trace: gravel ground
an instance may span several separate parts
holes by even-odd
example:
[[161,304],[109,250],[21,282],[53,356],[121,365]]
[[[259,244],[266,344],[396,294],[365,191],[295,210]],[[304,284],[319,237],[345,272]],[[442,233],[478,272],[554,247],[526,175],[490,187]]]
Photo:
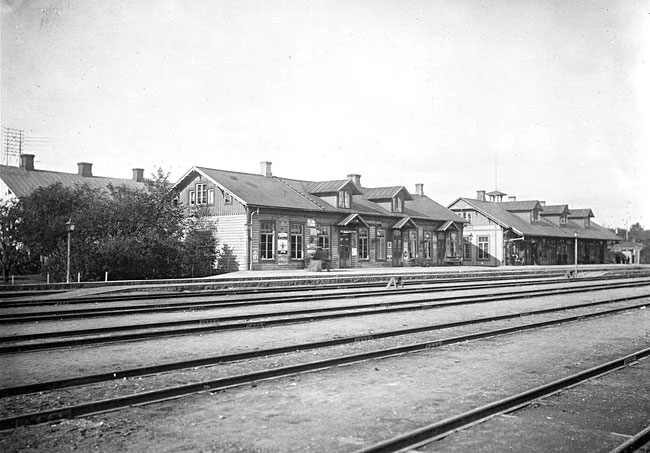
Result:
[[[397,434],[585,369],[650,345],[650,323],[646,310],[635,310],[618,315],[586,320],[551,328],[444,347],[408,355],[372,361],[216,392],[199,394],[172,401],[48,425],[33,426],[0,433],[0,450],[5,451],[156,451],[245,451],[258,452],[351,451]],[[62,350],[45,354],[26,354],[19,357],[40,357],[36,363],[22,363],[23,373],[41,366],[50,369],[37,378],[61,372],[62,364],[81,372],[85,367],[75,363],[79,351],[67,351],[67,362],[60,363]],[[108,354],[97,354],[106,348],[87,348],[96,361],[100,356],[105,366],[123,366],[129,357],[145,357],[148,349],[140,350],[133,344],[117,346]],[[324,331],[329,335],[340,334],[355,325],[358,334],[359,320],[346,320],[351,324],[293,326],[281,335],[291,335],[293,328],[302,327],[314,333]],[[624,385],[628,392],[647,392],[646,381],[633,379]],[[206,337],[192,338],[187,347],[174,350],[173,357],[185,350],[194,350],[194,344],[206,343]],[[281,339],[280,330],[259,329],[261,337]],[[415,311],[408,322],[414,324],[424,317]],[[538,431],[540,426],[523,424],[521,430]],[[531,451],[513,444],[508,447],[513,451]],[[393,327],[403,322],[391,315]],[[646,401],[639,410],[650,413]],[[281,360],[271,359],[268,366]],[[434,321],[440,322],[437,311]],[[94,367],[91,361],[86,366]]]

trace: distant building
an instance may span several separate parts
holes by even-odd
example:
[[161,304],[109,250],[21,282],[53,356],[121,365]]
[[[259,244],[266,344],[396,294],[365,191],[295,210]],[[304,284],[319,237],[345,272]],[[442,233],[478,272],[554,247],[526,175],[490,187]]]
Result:
[[[491,266],[527,264],[553,265],[574,263],[576,239],[578,246],[578,263],[589,264],[605,263],[608,244],[620,242],[620,238],[610,231],[591,221],[594,215],[591,209],[571,209],[566,205],[546,205],[544,201],[535,200],[517,201],[515,197],[509,197],[507,201],[503,201],[504,193],[497,191],[487,193],[480,189],[475,199],[460,197],[447,207],[468,221],[463,233],[463,260],[466,264]],[[490,197],[490,201],[486,201],[486,195]]]
[[72,187],[78,184],[86,184],[92,188],[105,190],[109,184],[116,186],[124,185],[134,188],[144,188],[143,169],[137,168],[133,169],[133,179],[127,179],[92,176],[92,163],[82,162],[78,163],[78,173],[68,173],[34,169],[34,154],[22,154],[20,158],[20,166],[0,165],[0,199],[15,198],[19,199],[28,195],[38,188],[60,183],[65,187]]
[[611,248],[611,251],[618,254],[619,253],[623,255],[624,259],[624,264],[639,264],[644,262],[643,257],[644,246],[643,243],[637,242],[624,242],[622,243],[613,245]]
[[344,179],[317,182],[284,178],[273,176],[270,162],[262,162],[260,174],[243,173],[194,166],[175,184],[179,202],[186,207],[188,213],[200,212],[212,222],[220,243],[229,247],[237,257],[240,269],[303,269],[314,254],[326,257],[334,268],[381,267],[423,265],[442,265],[459,259],[464,220],[423,194],[423,184],[416,184],[415,194],[411,194],[404,186],[366,188],[361,185],[361,175],[352,174]]

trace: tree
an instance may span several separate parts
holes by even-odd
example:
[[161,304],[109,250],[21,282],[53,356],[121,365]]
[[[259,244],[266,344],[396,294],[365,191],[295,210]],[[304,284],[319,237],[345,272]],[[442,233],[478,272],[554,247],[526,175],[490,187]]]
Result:
[[4,281],[8,281],[10,273],[14,270],[23,259],[25,254],[17,237],[16,228],[19,221],[19,212],[16,206],[15,200],[11,199],[0,202],[0,257],[2,268],[2,273]]

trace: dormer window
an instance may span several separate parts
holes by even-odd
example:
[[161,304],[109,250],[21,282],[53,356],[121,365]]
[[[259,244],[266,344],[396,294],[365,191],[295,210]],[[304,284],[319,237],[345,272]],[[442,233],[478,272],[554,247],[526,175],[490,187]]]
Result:
[[584,223],[585,228],[589,228],[590,226],[590,220],[589,218],[585,218]]
[[338,193],[338,199],[337,204],[338,208],[343,208],[347,209],[351,208],[351,192],[348,190],[340,190]]
[[392,203],[393,212],[398,213],[403,213],[404,203],[403,199],[399,196],[395,196],[393,199],[393,205]]
[[535,221],[539,221],[539,210],[537,209],[533,209],[532,214],[532,221],[537,222]]
[[567,222],[567,218],[565,214],[564,214],[560,216],[560,223],[561,225],[565,225]]

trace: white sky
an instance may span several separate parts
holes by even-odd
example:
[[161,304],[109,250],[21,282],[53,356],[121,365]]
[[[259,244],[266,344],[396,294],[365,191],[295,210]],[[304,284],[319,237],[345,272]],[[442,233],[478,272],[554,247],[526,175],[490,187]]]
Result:
[[147,176],[161,166],[175,181],[194,165],[258,174],[260,161],[272,160],[274,175],[312,180],[344,179],[349,173],[361,173],[364,187],[402,185],[414,192],[414,183],[424,183],[425,193],[445,206],[460,196],[475,196],[477,189],[499,190],[519,198],[593,209],[596,223],[622,227],[637,222],[650,229],[650,1],[473,1],[444,0],[230,1],[2,0],[1,125],[25,130],[27,136],[51,138],[53,148],[36,154],[36,167],[76,173],[76,162],[92,162],[94,175],[130,178],[132,167],[143,167]]

